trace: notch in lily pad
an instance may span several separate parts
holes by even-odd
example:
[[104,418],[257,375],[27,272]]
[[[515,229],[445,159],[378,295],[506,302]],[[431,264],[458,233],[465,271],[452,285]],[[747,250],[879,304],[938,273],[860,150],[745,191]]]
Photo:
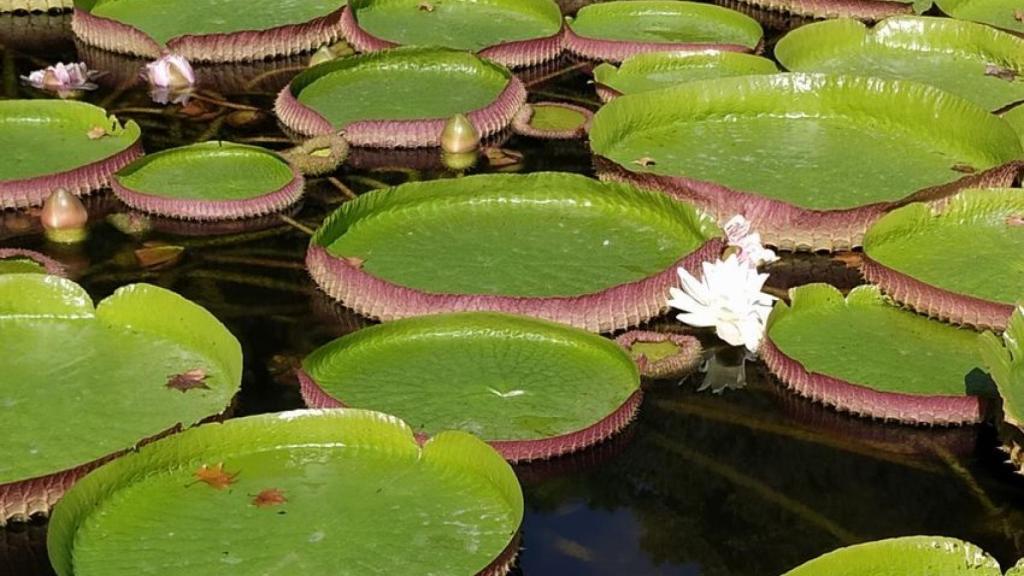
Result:
[[516,462],[550,458],[590,447],[616,434],[633,420],[642,400],[639,373],[631,358],[612,341],[588,332],[532,318],[492,313],[475,312],[426,316],[395,321],[361,330],[329,343],[306,358],[298,374],[306,404],[314,408],[350,407],[385,411],[411,423],[419,436],[432,437],[442,430],[457,429],[472,433],[494,446],[506,459]]
[[264,148],[227,142],[205,142],[167,150],[144,157],[118,172],[112,179],[112,187],[117,197],[130,207],[153,214],[189,220],[221,220],[257,217],[281,210],[295,203],[303,193],[304,179],[299,171],[278,154]]
[[[392,416],[360,410],[320,410],[267,414],[201,426],[142,447],[139,451],[100,468],[78,483],[58,504],[51,519],[47,543],[52,564],[60,576],[95,573],[97,566],[106,576],[132,575],[141,564],[164,574],[179,571],[184,557],[192,569],[205,574],[241,568],[254,574],[273,572],[284,560],[322,574],[336,573],[340,566],[363,566],[383,574],[442,574],[476,576],[504,576],[516,556],[524,510],[522,491],[510,466],[488,445],[465,432],[444,431],[421,445],[408,425]],[[157,548],[131,545],[141,540],[163,543]]]

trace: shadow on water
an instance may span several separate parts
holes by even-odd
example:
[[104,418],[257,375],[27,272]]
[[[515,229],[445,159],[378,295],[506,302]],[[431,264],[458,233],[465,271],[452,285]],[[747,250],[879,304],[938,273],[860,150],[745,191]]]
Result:
[[[994,554],[1005,566],[1024,555],[1024,517],[1012,510],[1024,509],[1024,485],[1005,467],[991,428],[915,429],[844,416],[787,394],[758,365],[746,364],[746,387],[718,395],[696,391],[701,375],[682,382],[652,382],[638,420],[621,437],[585,453],[558,460],[517,467],[528,503],[518,575],[772,576],[835,547],[871,539],[912,534],[939,534],[968,539]],[[302,265],[308,236],[301,228],[313,228],[350,195],[411,180],[451,176],[430,157],[365,152],[331,178],[311,179],[304,203],[291,215],[222,228],[133,217],[117,226],[104,216],[126,212],[109,194],[89,200],[94,223],[89,242],[78,248],[59,248],[44,242],[34,212],[0,213],[0,240],[6,246],[40,249],[64,262],[97,301],[128,282],[150,282],[176,291],[210,309],[242,340],[246,362],[238,415],[300,408],[303,404],[292,371],[306,354],[329,340],[371,323],[327,299],[310,281]],[[84,98],[143,124],[147,151],[213,138],[232,139],[278,148],[290,145],[269,113],[255,114],[244,123],[217,100],[269,111],[280,79],[271,62],[223,75],[227,81],[187,107],[156,107],[126,69],[119,72],[124,82],[111,82]],[[17,83],[17,76],[57,60],[77,60],[64,16],[4,17],[0,17],[3,98],[40,96]],[[512,152],[499,161],[483,161],[474,171],[506,170],[592,172],[589,154],[583,143],[545,143],[512,138],[500,145]],[[45,557],[45,520],[0,530],[0,575],[40,576],[50,573]],[[858,274],[833,257],[801,255],[776,265],[771,286],[782,294],[791,285],[826,280],[847,290],[860,282]],[[540,97],[597,103],[581,71],[533,87]],[[181,258],[161,266],[141,267],[135,250],[155,244],[183,246]],[[670,318],[651,323],[660,329],[678,329]],[[294,60],[277,64],[294,70]],[[967,386],[980,386],[972,374]]]

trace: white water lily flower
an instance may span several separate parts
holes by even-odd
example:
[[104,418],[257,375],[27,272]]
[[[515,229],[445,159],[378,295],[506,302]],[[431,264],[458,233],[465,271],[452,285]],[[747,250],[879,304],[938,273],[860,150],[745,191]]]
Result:
[[101,75],[101,72],[90,71],[85,63],[59,63],[53,66],[31,72],[28,76],[21,77],[22,80],[35,88],[56,92],[63,95],[80,90],[94,90],[98,86],[91,81]]
[[671,287],[669,306],[682,311],[677,317],[680,322],[697,327],[714,327],[718,336],[732,346],[744,346],[752,352],[756,352],[764,333],[766,321],[776,298],[760,291],[769,275],[757,273],[756,269],[740,261],[736,255],[730,255],[728,259],[702,263],[703,275],[699,281],[682,267],[677,270],[683,289]]
[[724,227],[729,245],[739,249],[738,257],[741,262],[753,267],[771,263],[779,259],[775,252],[763,246],[760,235],[756,232],[752,233],[750,223],[743,215],[736,215],[726,223]]

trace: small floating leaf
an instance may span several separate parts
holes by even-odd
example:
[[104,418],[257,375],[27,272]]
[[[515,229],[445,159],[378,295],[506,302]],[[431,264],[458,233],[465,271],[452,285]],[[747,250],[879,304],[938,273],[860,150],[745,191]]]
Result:
[[993,76],[1009,82],[1013,81],[1017,78],[1018,74],[1015,70],[1009,68],[993,65],[986,65],[985,70],[985,76]]
[[259,508],[264,508],[277,506],[289,502],[282,490],[277,488],[272,488],[270,489],[266,489],[257,494],[252,501],[252,505]]

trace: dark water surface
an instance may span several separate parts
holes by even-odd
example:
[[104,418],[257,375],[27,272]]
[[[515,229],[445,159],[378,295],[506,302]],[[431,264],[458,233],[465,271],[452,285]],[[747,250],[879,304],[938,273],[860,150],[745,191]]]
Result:
[[[685,381],[653,383],[638,421],[612,442],[572,457],[517,468],[528,502],[517,575],[773,576],[835,547],[873,539],[915,534],[945,535],[971,540],[996,556],[1007,567],[1024,554],[1024,482],[1006,466],[992,428],[916,429],[845,417],[787,394],[754,362],[741,367],[727,350],[712,359],[714,373],[745,377],[746,387],[717,395],[697,391],[702,373]],[[298,227],[314,227],[348,197],[328,179],[310,179],[304,203],[285,220],[277,216],[229,229],[154,219],[146,235],[125,235],[103,216],[126,211],[109,193],[89,200],[94,225],[88,243],[71,249],[48,244],[39,232],[37,211],[0,212],[0,246],[34,248],[64,261],[97,302],[123,284],[145,281],[172,289],[213,311],[243,343],[246,365],[238,415],[300,408],[302,403],[292,371],[301,358],[325,342],[369,323],[320,294],[304,271],[303,258],[309,236]],[[20,85],[16,76],[58,61],[86,60],[92,67],[111,71],[85,99],[142,125],[147,152],[218,137],[280,148],[290,145],[270,113],[276,91],[305,64],[301,60],[199,69],[205,96],[184,108],[155,106],[134,76],[143,62],[76,47],[68,28],[69,16],[0,16],[0,92],[3,98],[46,97]],[[386,157],[362,154],[333,176],[355,194],[390,184],[445,175],[432,154]],[[45,557],[45,521],[0,529],[0,574],[39,576],[51,573]],[[557,170],[590,174],[592,169],[585,143],[548,143],[512,138],[502,146],[525,155],[519,171]],[[856,273],[826,256],[790,256],[773,268],[772,286],[779,289],[811,281],[828,281],[847,289],[860,281]],[[584,73],[574,71],[530,87],[537,99],[559,98],[597,105]],[[182,259],[156,269],[140,266],[134,251],[152,242],[184,246]],[[669,318],[653,323],[661,330],[683,330]],[[496,171],[485,162],[476,171]],[[546,72],[573,65],[564,61]]]

